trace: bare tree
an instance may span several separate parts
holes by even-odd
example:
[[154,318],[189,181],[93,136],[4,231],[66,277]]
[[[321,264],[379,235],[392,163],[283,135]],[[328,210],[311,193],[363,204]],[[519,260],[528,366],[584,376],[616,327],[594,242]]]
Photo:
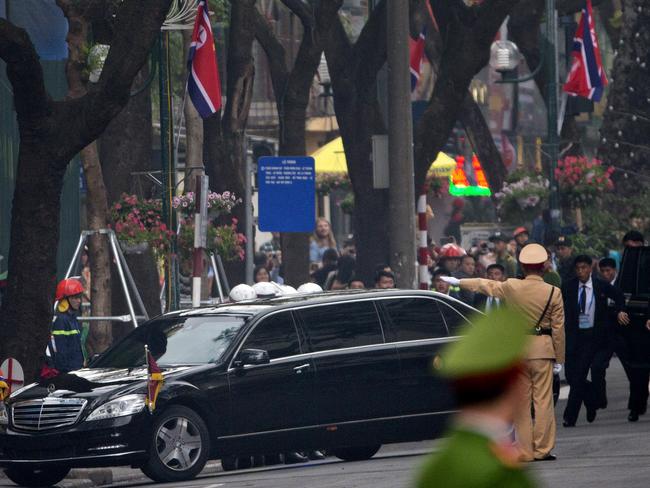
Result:
[[144,63],[168,10],[170,0],[125,0],[118,7],[114,39],[99,82],[82,97],[64,101],[53,101],[44,87],[43,74],[34,46],[25,31],[0,18],[0,56],[7,64],[7,74],[14,91],[14,105],[19,123],[20,143],[16,183],[13,201],[7,296],[0,312],[0,329],[3,339],[0,345],[0,357],[13,356],[23,363],[27,378],[33,377],[48,339],[55,285],[55,259],[58,240],[60,200],[64,172],[70,160],[80,151],[97,138],[128,101],[132,81]]

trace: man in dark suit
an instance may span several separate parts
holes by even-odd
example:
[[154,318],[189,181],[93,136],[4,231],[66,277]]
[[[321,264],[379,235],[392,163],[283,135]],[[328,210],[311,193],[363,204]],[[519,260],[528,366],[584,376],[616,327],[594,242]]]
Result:
[[[489,297],[486,295],[478,292],[474,294],[473,306],[478,309],[486,313],[505,305],[505,301],[495,297]],[[503,282],[506,278],[505,268],[500,264],[492,264],[487,267],[486,274],[487,279]]]
[[569,397],[564,413],[564,427],[571,427],[575,425],[582,403],[585,403],[588,422],[594,422],[596,415],[596,409],[603,405],[598,405],[592,383],[587,380],[588,373],[598,352],[607,347],[608,309],[607,298],[612,299],[619,323],[630,321],[623,310],[625,305],[623,294],[607,282],[592,275],[592,259],[585,255],[578,255],[574,261],[574,269],[576,277],[563,283],[562,292],[564,302],[566,341],[566,353],[565,374],[570,387]]

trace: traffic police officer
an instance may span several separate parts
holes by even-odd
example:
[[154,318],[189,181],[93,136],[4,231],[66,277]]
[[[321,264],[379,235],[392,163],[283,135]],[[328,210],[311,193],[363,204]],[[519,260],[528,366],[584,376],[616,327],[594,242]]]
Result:
[[453,284],[458,284],[460,288],[503,299],[511,306],[521,311],[527,319],[526,331],[531,336],[526,355],[526,367],[522,374],[524,385],[524,398],[526,403],[534,407],[534,422],[529,409],[522,409],[514,422],[522,460],[526,461],[555,459],[551,452],[555,445],[556,429],[553,400],[553,369],[555,364],[564,364],[565,354],[564,312],[561,292],[558,288],[543,282],[544,264],[548,257],[546,249],[538,244],[528,244],[522,248],[518,259],[526,279],[509,279],[504,282],[500,282],[477,278],[457,280],[452,278],[443,278]]
[[441,450],[428,459],[418,481],[418,488],[442,487],[449,488],[531,488],[535,485],[518,463],[519,451],[512,445],[511,427],[517,408],[524,408],[519,400],[522,394],[521,372],[526,368],[524,359],[527,337],[525,330],[526,318],[521,314],[504,307],[476,320],[473,326],[468,328],[463,338],[442,351],[441,356],[433,365],[438,367],[438,373],[449,380],[461,410]]

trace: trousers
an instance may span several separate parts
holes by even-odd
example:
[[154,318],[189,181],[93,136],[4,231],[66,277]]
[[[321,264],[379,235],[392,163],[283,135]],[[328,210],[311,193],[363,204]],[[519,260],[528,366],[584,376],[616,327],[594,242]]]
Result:
[[[521,460],[528,461],[535,459],[541,459],[548,455],[555,446],[556,432],[553,398],[553,359],[530,359],[526,361],[524,370],[520,373],[523,386],[522,404],[517,410],[514,423],[518,447],[520,451]],[[531,412],[531,404],[536,415],[533,421]]]

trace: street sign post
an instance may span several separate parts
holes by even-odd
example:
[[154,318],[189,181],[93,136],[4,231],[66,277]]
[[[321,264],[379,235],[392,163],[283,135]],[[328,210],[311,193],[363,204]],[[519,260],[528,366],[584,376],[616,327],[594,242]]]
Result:
[[262,231],[285,232],[310,232],[314,229],[315,221],[315,167],[314,158],[305,156],[295,157],[263,157],[258,160],[259,214],[259,227]]

